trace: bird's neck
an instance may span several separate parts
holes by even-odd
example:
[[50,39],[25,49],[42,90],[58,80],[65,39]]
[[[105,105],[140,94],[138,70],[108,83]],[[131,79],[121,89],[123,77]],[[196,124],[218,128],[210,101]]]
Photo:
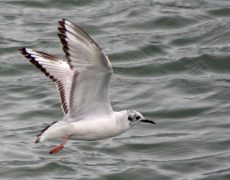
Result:
[[128,117],[127,110],[123,110],[125,111],[114,112],[116,122],[117,126],[123,130],[124,131],[128,130],[130,128],[130,124],[128,120]]

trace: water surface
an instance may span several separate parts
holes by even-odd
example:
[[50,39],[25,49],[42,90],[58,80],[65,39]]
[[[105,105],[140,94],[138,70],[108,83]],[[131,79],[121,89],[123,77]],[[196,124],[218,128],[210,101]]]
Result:
[[[230,13],[230,2],[226,0],[141,0],[130,0],[118,1],[106,0],[96,1],[70,0],[66,1],[44,0],[25,1],[21,0],[1,0],[0,5],[0,38],[1,42],[0,49],[1,60],[0,69],[0,140],[1,144],[0,155],[0,179],[36,179],[49,180],[53,179],[110,180],[116,179],[169,180],[230,180],[230,111]],[[122,135],[102,141],[92,142],[69,141],[64,150],[56,155],[48,155],[49,150],[56,144],[52,142],[36,145],[32,143],[35,135],[46,123],[62,119],[62,113],[54,84],[43,75],[20,55],[17,49],[21,47],[28,47],[54,54],[60,57],[64,57],[57,34],[57,22],[64,17],[81,26],[93,37],[109,56],[114,68],[114,75],[111,81],[110,91],[111,103],[116,111],[127,109],[136,109],[157,122],[157,126],[145,125],[139,125]]]

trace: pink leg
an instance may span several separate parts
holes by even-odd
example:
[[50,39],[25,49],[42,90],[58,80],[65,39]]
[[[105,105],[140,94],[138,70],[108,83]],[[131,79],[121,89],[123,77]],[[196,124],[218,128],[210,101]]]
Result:
[[67,136],[64,138],[64,142],[57,146],[52,149],[49,153],[49,154],[53,154],[57,153],[63,149],[65,144],[67,141],[69,136]]

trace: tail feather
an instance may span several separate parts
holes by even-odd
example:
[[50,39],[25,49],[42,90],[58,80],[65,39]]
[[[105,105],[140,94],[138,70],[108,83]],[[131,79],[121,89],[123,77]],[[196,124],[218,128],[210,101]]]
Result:
[[39,143],[42,135],[44,134],[44,132],[54,124],[58,121],[56,121],[48,125],[39,132],[36,137],[35,143]]

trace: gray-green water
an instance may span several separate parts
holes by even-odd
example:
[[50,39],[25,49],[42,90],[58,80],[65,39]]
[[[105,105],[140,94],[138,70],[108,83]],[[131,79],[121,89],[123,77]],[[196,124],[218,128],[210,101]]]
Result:
[[[128,179],[137,180],[226,180],[230,180],[230,27],[230,0],[126,0],[122,1],[102,0],[91,0],[87,1],[79,0],[58,1],[54,0],[36,0],[32,1],[16,0],[0,0],[0,7],[0,55],[1,59],[0,70],[0,95],[1,99],[0,108],[0,180],[21,179],[25,180],[36,179],[40,180],[63,179],[124,180]],[[23,46],[45,51],[63,57],[59,40],[57,36],[57,21],[62,18],[66,18],[82,26],[100,45],[109,56],[114,68],[114,75],[111,82],[110,93],[112,104],[115,110],[130,109],[136,109],[157,122],[157,126],[140,125],[120,136],[102,141],[92,142],[84,142],[70,141],[62,152],[56,155],[48,155],[49,150],[56,144],[52,142],[36,145],[32,143],[35,135],[45,124],[61,119],[62,115],[55,87],[52,82],[44,76],[21,56],[17,49]]]

